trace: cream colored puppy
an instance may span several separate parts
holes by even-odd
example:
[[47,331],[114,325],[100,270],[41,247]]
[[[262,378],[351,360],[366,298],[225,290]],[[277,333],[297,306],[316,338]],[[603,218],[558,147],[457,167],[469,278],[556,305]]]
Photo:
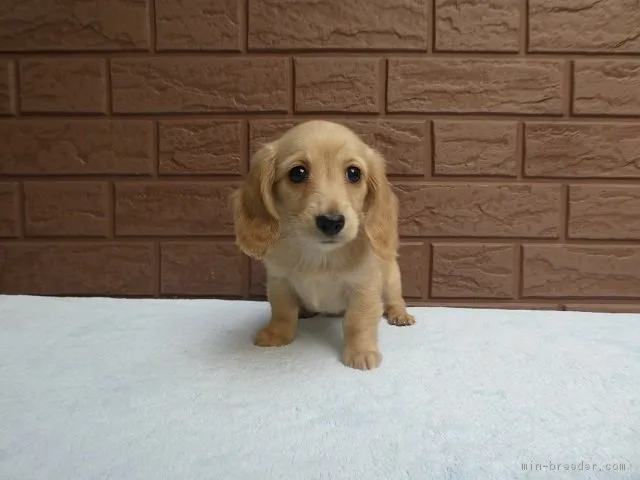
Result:
[[398,201],[386,177],[384,159],[344,125],[326,121],[309,121],[292,128],[278,139],[263,146],[254,156],[245,183],[232,195],[237,244],[245,254],[264,263],[267,274],[267,294],[271,309],[271,320],[255,337],[255,345],[280,346],[290,343],[295,337],[299,318],[318,313],[343,316],[344,347],[342,357],[345,364],[356,369],[376,369],[382,359],[378,346],[378,327],[383,313],[391,325],[411,325],[416,321],[408,312],[402,295],[401,276],[397,260],[398,236],[397,225]]

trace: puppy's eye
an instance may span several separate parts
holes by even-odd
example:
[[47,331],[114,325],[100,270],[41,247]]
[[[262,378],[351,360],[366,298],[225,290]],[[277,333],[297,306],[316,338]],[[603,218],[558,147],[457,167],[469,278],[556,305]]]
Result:
[[308,172],[306,168],[302,166],[296,166],[290,170],[288,175],[290,180],[294,183],[301,183],[307,180],[308,176]]
[[349,182],[354,184],[359,182],[361,178],[361,170],[355,166],[351,166],[347,168],[346,173],[346,177]]

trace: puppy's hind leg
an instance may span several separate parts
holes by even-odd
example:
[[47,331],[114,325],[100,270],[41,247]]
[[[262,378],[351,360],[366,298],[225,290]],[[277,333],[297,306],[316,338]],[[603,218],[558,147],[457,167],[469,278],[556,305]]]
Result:
[[299,304],[297,297],[289,284],[285,279],[268,277],[267,282],[267,295],[271,310],[271,316],[269,324],[259,331],[254,341],[255,345],[266,347],[283,346],[292,342],[296,334],[298,324]]
[[383,293],[384,309],[384,315],[390,325],[401,326],[413,325],[415,322],[415,317],[408,313],[402,293],[402,285],[400,267],[395,259],[387,262],[383,266],[383,271],[384,289]]

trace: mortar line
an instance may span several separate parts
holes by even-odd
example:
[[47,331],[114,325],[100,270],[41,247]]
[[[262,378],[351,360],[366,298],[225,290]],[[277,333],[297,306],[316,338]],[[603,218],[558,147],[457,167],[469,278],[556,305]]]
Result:
[[519,56],[525,56],[527,53],[529,41],[529,34],[528,30],[529,26],[529,5],[528,0],[521,0],[519,7],[519,36],[518,34],[519,51],[518,52]]
[[378,110],[380,117],[386,117],[387,111],[387,105],[388,65],[388,61],[387,57],[383,57],[379,62],[378,71],[378,101],[379,105]]
[[518,242],[514,244],[513,257],[513,298],[516,300],[522,300],[523,284],[523,271],[524,273],[523,262],[522,247],[521,243]]
[[239,13],[241,18],[240,27],[240,41],[241,45],[240,46],[241,52],[245,54],[249,52],[248,38],[249,34],[249,18],[250,0],[245,0],[240,3],[240,11]]
[[21,94],[21,80],[22,82],[20,71],[20,60],[16,58],[12,60],[11,66],[12,64],[13,95],[13,99],[12,103],[13,113],[15,117],[19,117],[22,115]]
[[436,51],[436,9],[435,0],[427,0],[427,29],[426,33],[427,37],[427,54],[430,55],[434,54]]
[[157,24],[156,20],[157,16],[156,11],[156,0],[149,0],[149,24],[150,46],[150,53],[155,54],[157,50]]

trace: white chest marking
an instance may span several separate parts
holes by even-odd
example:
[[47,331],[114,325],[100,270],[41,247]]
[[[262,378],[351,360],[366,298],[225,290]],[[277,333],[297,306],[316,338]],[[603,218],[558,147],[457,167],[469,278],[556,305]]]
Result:
[[294,275],[290,280],[291,284],[296,292],[305,308],[311,311],[322,313],[339,314],[346,310],[348,303],[348,290],[346,282],[338,276],[328,274],[311,276],[303,275]]

